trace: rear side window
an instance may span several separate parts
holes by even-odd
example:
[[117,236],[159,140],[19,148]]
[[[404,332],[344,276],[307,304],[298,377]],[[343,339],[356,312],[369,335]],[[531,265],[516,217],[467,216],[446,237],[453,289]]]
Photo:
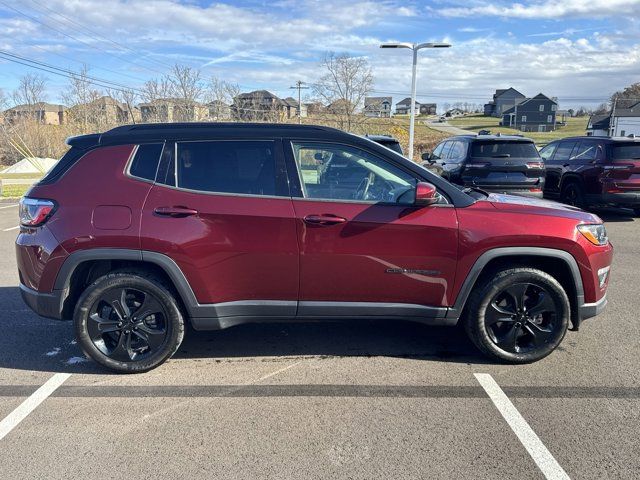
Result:
[[559,161],[565,160],[569,160],[572,152],[577,142],[575,141],[564,141],[559,144],[554,158]]
[[612,155],[611,157],[613,161],[628,160],[640,160],[640,143],[636,142],[630,142],[628,143],[616,143],[612,145]]
[[145,144],[138,146],[130,167],[129,172],[132,176],[153,181],[155,181],[159,162],[163,146],[162,144]]
[[582,141],[579,146],[573,158],[577,160],[591,161],[596,159],[598,148],[597,142],[589,141]]
[[537,150],[532,142],[493,141],[474,142],[472,146],[471,156],[475,158],[540,158]]
[[276,172],[275,141],[206,141],[204,142],[186,142],[177,144],[177,187],[192,190],[209,192],[266,195],[276,195]]

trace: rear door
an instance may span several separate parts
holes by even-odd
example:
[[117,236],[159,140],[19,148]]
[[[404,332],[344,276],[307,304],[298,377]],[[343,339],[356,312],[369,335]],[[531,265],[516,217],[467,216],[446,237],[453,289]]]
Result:
[[260,140],[217,140],[168,143],[160,167],[156,183],[151,189],[143,210],[141,234],[142,249],[162,253],[170,257],[182,270],[200,304],[216,304],[216,316],[246,315],[248,306],[260,305],[260,315],[295,315],[298,292],[298,251],[294,210],[289,194],[280,140],[264,139]]
[[[611,187],[623,192],[633,192],[640,191],[640,141],[616,142],[609,144],[610,152],[610,162],[604,167],[606,178],[615,184]],[[609,188],[609,192],[613,191]]]
[[542,187],[544,168],[537,150],[532,141],[505,140],[477,140],[471,143],[468,160],[462,175],[463,180],[465,185],[475,185],[492,189],[533,189]]
[[[449,205],[413,207],[413,199],[418,178],[412,173],[370,151],[343,144],[314,141],[293,141],[287,150],[292,172],[301,172],[292,178],[292,183],[301,184],[301,198],[293,198],[300,248],[300,293],[299,316],[356,314],[371,303],[381,307],[368,313],[375,315],[387,314],[394,309],[385,309],[383,305],[406,304],[441,307],[451,300],[448,296],[455,272],[457,252],[457,218],[455,208]],[[351,177],[345,186],[332,184],[318,174],[315,159],[320,156],[346,159],[353,164],[349,169],[355,171],[357,165],[363,174],[354,189]]]
[[549,194],[550,195],[559,194],[559,178],[557,174],[549,173],[553,172],[555,164],[553,158],[558,146],[558,142],[552,142],[541,149],[539,153],[544,163],[545,169],[545,178],[544,191],[545,195]]
[[571,171],[572,166],[571,162],[572,154],[578,143],[578,140],[564,140],[559,142],[552,160],[546,166],[546,180],[548,187],[548,193],[559,196],[561,192],[562,184],[562,179],[565,174]]

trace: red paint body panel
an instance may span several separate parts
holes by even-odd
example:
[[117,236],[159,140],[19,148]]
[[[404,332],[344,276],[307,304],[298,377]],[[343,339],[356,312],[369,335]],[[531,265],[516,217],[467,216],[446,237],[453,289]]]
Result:
[[[446,207],[427,207],[421,208],[385,205],[299,200],[293,201],[296,212],[301,253],[300,282],[300,300],[311,301],[367,302],[394,302],[436,306],[451,304],[450,291],[455,277],[457,253],[457,221],[455,209]],[[323,215],[327,214],[345,218],[346,222],[333,225],[311,225],[304,222],[303,217],[316,214]],[[434,273],[388,273],[388,269],[427,270]]]
[[[290,198],[270,198],[254,196],[217,195],[185,191],[158,185],[153,187],[145,204],[142,217],[142,248],[168,255],[178,264],[189,282],[199,303],[213,303],[244,300],[298,300],[298,250],[294,212]],[[199,211],[197,215],[180,218],[160,216],[153,212],[158,207],[175,207],[176,205]]]

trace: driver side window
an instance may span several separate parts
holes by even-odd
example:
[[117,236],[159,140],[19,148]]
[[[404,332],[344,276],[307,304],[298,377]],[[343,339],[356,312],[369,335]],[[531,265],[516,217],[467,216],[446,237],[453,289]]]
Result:
[[325,200],[337,200],[379,203],[412,204],[414,200],[415,188],[417,181],[415,177],[386,161],[363,150],[346,145],[314,142],[292,142],[293,150],[305,198]]

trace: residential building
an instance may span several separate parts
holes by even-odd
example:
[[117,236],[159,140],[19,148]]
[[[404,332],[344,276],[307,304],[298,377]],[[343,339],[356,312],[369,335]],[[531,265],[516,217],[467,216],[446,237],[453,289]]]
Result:
[[208,107],[196,102],[188,102],[183,99],[177,98],[164,98],[154,100],[151,102],[143,103],[139,105],[141,117],[142,121],[146,123],[151,122],[188,122],[204,120],[208,114]]
[[523,94],[512,87],[505,89],[497,89],[493,96],[493,100],[484,105],[484,115],[488,116],[501,117],[503,116],[504,112],[525,100],[527,98]]
[[329,104],[326,108],[326,111],[331,114],[336,114],[345,115],[353,112],[354,108],[353,104],[347,100],[342,99],[338,99]]
[[[587,135],[618,136],[627,136],[631,135],[640,136],[640,102],[619,101],[609,114],[591,116],[587,128]],[[619,105],[625,106],[621,109]]]
[[231,107],[223,101],[219,100],[215,100],[210,102],[205,105],[208,111],[207,118],[212,121],[229,120],[231,119]]
[[453,108],[451,109],[446,111],[445,113],[445,117],[454,117],[463,115],[465,113],[462,109],[458,108]]
[[303,104],[303,105],[306,110],[308,115],[318,115],[323,113],[326,111],[326,107],[321,102],[315,101],[317,102],[312,102]]
[[32,105],[18,105],[8,109],[4,112],[5,118],[8,123],[15,123],[24,119],[32,119],[47,125],[61,125],[66,123],[67,108],[62,105],[46,103],[47,102],[39,102]]
[[556,126],[556,122],[557,102],[541,93],[532,98],[528,98],[503,112],[501,124],[503,126],[514,128],[526,132],[542,132],[555,130]]
[[88,103],[71,106],[68,110],[68,116],[70,120],[76,121],[80,121],[84,120],[97,125],[104,126],[122,124],[140,120],[139,115],[139,109],[133,106],[129,106],[109,96],[103,96]]
[[365,97],[364,104],[364,115],[368,117],[385,117],[387,118],[391,117],[392,97]]
[[419,114],[422,115],[436,115],[437,113],[437,104],[433,103],[420,103],[419,106]]
[[231,106],[232,117],[237,120],[254,121],[275,121],[287,115],[287,106],[285,102],[277,96],[266,90],[259,90],[246,93],[242,93],[234,98],[233,106]]
[[298,104],[298,101],[292,97],[288,97],[283,99],[286,118],[290,119],[293,118],[297,118],[300,113],[300,117],[307,117],[307,108],[305,104],[302,104],[301,109]]

